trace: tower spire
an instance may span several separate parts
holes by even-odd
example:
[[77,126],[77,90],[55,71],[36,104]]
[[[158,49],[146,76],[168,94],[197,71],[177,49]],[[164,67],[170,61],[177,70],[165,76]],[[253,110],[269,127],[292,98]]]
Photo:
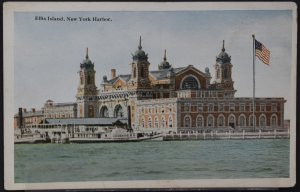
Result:
[[225,49],[225,45],[224,47],[225,43],[225,40],[223,40],[223,45],[222,50],[224,53]]
[[164,61],[166,61],[167,60],[166,55],[166,48],[164,51]]
[[141,36],[140,36],[138,49],[141,50],[142,49],[141,42]]
[[86,59],[88,59],[89,58],[88,53],[88,46],[86,49]]

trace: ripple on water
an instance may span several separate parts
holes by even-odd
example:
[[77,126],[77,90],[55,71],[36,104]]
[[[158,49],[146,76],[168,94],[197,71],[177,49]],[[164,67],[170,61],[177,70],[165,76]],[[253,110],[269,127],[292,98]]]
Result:
[[120,144],[118,143],[84,144],[57,145],[51,144],[21,145],[15,145],[15,180],[17,183],[24,182],[53,182],[99,180],[128,180],[147,179],[151,180],[160,179],[193,179],[254,178],[276,178],[289,176],[289,140],[283,139],[278,139],[274,140],[233,140],[199,141],[145,142]]

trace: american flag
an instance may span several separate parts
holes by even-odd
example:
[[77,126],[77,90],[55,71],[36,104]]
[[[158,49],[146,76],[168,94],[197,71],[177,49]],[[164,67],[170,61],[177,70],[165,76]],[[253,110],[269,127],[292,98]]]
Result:
[[263,44],[256,40],[255,41],[255,55],[264,63],[268,65],[269,65],[270,56],[270,52]]

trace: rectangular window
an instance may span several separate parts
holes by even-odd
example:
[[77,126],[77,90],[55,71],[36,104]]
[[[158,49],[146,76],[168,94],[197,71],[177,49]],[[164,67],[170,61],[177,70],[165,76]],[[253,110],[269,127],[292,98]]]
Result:
[[219,112],[223,112],[224,110],[224,104],[222,103],[220,104],[219,105]]
[[249,104],[250,110],[252,113],[253,111],[253,104]]
[[213,97],[216,97],[216,92],[213,92]]
[[202,112],[203,110],[203,104],[202,103],[198,103],[198,107],[196,108],[198,108],[198,112]]
[[185,110],[183,111],[188,112],[190,111],[190,105],[191,104],[187,103],[184,105],[185,107],[184,106]]
[[212,103],[209,103],[208,106],[208,111],[211,112],[213,111],[213,107],[214,107]]
[[234,103],[230,103],[230,109],[228,109],[232,112],[235,111],[235,104]]
[[272,112],[277,112],[277,104],[276,103],[272,103]]
[[266,105],[264,104],[260,104],[260,110],[261,112],[265,112],[266,110]]
[[239,108],[240,112],[245,112],[245,104],[240,104],[240,110]]

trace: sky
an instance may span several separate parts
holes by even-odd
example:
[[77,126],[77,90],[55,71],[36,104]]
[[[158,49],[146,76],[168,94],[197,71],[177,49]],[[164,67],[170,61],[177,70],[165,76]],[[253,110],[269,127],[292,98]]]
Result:
[[[271,54],[269,67],[256,59],[256,97],[284,97],[287,101],[285,105],[285,119],[289,118],[291,90],[292,34],[292,11],[286,10],[229,10],[227,11],[198,11],[132,12],[128,11],[98,12],[16,12],[14,17],[14,107],[16,112],[19,107],[41,109],[46,101],[50,99],[56,102],[76,102],[75,97],[79,80],[78,72],[80,68],[80,64],[85,57],[87,46],[89,50],[89,57],[95,65],[96,75],[96,84],[99,89],[104,74],[110,79],[110,69],[115,67],[117,74],[130,74],[131,53],[137,50],[139,36],[141,36],[143,50],[149,55],[150,70],[158,70],[158,65],[163,59],[163,50],[167,49],[167,59],[173,67],[183,67],[191,64],[203,72],[208,66],[214,80],[214,65],[222,47],[222,41],[225,40],[225,50],[231,56],[232,70],[232,76],[237,97],[252,97],[253,67],[253,43],[252,34],[270,50]],[[71,17],[75,18],[86,17],[110,18],[110,21],[95,22],[91,21],[61,21],[35,20],[35,16],[48,17]]]

